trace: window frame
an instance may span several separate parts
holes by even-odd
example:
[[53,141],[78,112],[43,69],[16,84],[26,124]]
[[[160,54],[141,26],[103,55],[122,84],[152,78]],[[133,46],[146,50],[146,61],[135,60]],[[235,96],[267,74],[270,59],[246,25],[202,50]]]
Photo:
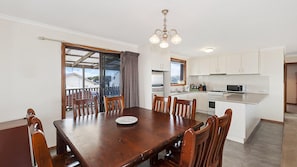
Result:
[[183,79],[184,83],[181,84],[171,83],[171,71],[170,74],[170,82],[171,86],[183,86],[187,84],[187,78],[186,80],[187,76],[186,78],[187,63],[186,62],[188,61],[181,59],[175,58],[171,58],[170,63],[170,70],[171,68],[171,63],[174,62],[182,63],[184,65],[183,70]]

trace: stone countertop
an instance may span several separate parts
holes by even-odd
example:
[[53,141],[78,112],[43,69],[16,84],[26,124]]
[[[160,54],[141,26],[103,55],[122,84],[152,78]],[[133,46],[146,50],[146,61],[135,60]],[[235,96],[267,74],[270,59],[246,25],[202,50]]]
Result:
[[266,96],[269,96],[266,94],[248,93],[238,94],[240,93],[227,93],[222,96],[218,96],[213,99],[216,101],[231,102],[236,103],[253,104],[257,104],[261,102]]
[[171,91],[170,96],[180,95],[194,93],[207,93],[207,91],[180,91],[176,92],[172,92]]

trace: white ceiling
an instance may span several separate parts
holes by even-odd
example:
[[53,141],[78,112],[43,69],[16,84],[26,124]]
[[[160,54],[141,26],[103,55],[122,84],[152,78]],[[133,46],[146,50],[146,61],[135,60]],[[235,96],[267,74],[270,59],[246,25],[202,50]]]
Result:
[[217,49],[211,54],[230,54],[250,51],[254,51],[261,48],[284,46],[286,49],[286,54],[297,54],[297,0],[192,0],[20,0],[0,0],[0,14],[22,18],[42,23],[76,31],[138,45],[143,45],[148,43],[148,39],[152,34],[156,28],[162,28],[163,20],[162,9],[170,9],[167,18],[168,29],[176,28],[183,39],[182,44],[169,46],[172,52],[184,56],[201,56],[206,54],[199,50],[204,47],[214,47]]

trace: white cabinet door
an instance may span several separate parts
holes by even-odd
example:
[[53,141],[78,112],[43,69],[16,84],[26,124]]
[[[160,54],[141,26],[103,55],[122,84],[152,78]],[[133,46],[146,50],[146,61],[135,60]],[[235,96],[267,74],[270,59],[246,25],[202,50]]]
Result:
[[209,57],[209,73],[212,74],[216,74],[217,72],[217,60],[216,56],[213,56]]
[[207,113],[208,109],[208,94],[205,92],[198,92],[197,103],[197,107],[198,111],[205,113]]
[[218,68],[218,73],[226,73],[226,57],[224,56],[217,56],[218,66],[217,64]]
[[227,74],[258,74],[259,72],[259,58],[258,53],[254,52],[255,53],[247,53],[239,55],[233,55],[227,56]]
[[198,71],[200,71],[199,75],[209,75],[210,71],[209,73],[209,59],[206,57],[202,57],[202,59],[201,57],[199,62],[200,67],[199,65],[200,70]]
[[200,73],[200,59],[198,58],[192,58],[187,61],[189,73],[188,71],[189,76],[190,75],[199,75]]
[[226,73],[226,57],[221,55],[215,55],[217,56],[213,56],[209,57],[209,73],[212,74],[221,74]]
[[209,61],[207,57],[203,57],[199,58],[192,58],[187,61],[189,73],[189,75],[209,75]]
[[249,53],[242,55],[242,73],[247,74],[258,74],[259,72],[259,58],[258,53],[254,52],[256,53]]
[[241,56],[239,55],[230,55],[226,57],[227,61],[226,59],[227,68],[226,66],[227,69],[226,70],[227,74],[241,74]]
[[158,47],[152,46],[150,52],[152,53],[149,55],[151,58],[151,64],[152,70],[165,71],[170,71],[170,57],[168,49],[162,49]]

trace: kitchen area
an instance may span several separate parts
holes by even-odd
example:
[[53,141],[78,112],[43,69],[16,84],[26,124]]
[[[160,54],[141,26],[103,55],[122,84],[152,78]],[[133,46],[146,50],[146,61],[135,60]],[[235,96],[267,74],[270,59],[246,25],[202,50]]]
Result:
[[246,142],[253,131],[257,126],[260,121],[260,114],[256,112],[259,110],[258,105],[264,100],[268,93],[267,89],[269,81],[268,77],[257,75],[207,75],[205,76],[189,76],[190,89],[187,91],[184,89],[180,88],[181,92],[174,92],[170,94],[173,98],[176,97],[189,100],[196,99],[197,105],[196,112],[202,113],[210,115],[214,115],[222,116],[227,108],[233,109],[233,118],[227,139],[238,142],[242,144]]
[[[213,55],[201,57],[194,57],[186,58],[187,62],[186,86],[170,86],[170,58],[173,55],[161,53],[157,54],[146,49],[140,57],[142,63],[139,71],[150,75],[140,75],[140,106],[147,108],[151,108],[152,100],[152,94],[157,92],[152,91],[152,70],[163,71],[163,92],[164,96],[169,96],[185,99],[196,99],[197,103],[196,112],[210,115],[217,114],[219,115],[225,111],[224,107],[234,108],[233,117],[233,122],[230,129],[230,135],[234,129],[237,134],[232,136],[228,135],[228,139],[242,143],[246,142],[260,120],[266,120],[283,123],[284,115],[283,110],[284,106],[283,101],[283,63],[284,57],[282,48],[270,48],[266,49],[261,49],[255,53],[237,55],[238,57],[231,55],[224,56],[218,55]],[[226,85],[239,85],[239,91],[230,90]],[[242,126],[233,125],[236,119]],[[240,115],[234,114],[235,113],[245,113]],[[241,130],[234,128],[239,126]]]

